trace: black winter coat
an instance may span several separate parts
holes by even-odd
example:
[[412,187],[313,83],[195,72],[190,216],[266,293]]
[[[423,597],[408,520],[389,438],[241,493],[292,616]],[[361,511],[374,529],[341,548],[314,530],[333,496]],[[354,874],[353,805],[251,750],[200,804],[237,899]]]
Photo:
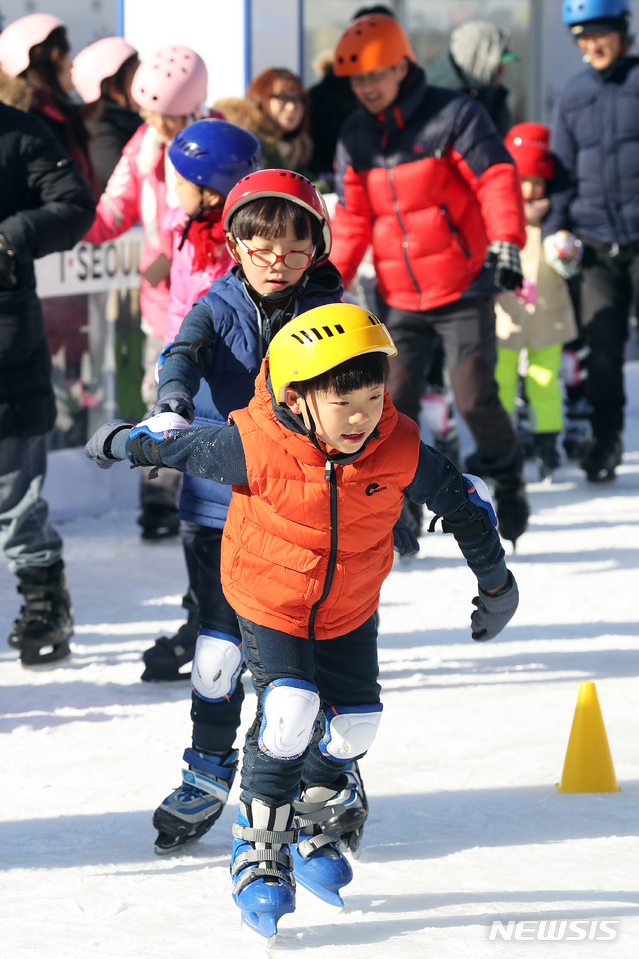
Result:
[[607,71],[600,72],[589,67],[571,79],[563,90],[555,110],[552,132],[551,146],[559,161],[551,208],[543,227],[544,236],[565,228],[603,243],[627,245],[639,239],[639,57],[619,58]]
[[54,425],[55,403],[50,381],[51,361],[45,338],[40,308],[35,289],[34,259],[70,248],[87,232],[94,219],[95,203],[84,180],[52,134],[38,117],[0,103],[0,174],[3,180],[0,195],[0,232],[15,251],[17,282],[15,289],[0,292],[0,438],[33,436],[45,433]]
[[103,191],[121,156],[124,148],[143,121],[137,113],[111,102],[105,102],[103,114],[99,119],[87,122],[87,127],[91,135],[89,143],[89,153],[100,185]]

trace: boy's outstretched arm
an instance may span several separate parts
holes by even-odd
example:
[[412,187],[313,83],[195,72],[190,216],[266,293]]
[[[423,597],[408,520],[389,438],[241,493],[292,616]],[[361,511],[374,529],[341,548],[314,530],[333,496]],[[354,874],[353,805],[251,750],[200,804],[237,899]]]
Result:
[[476,477],[468,477],[461,473],[453,463],[436,450],[421,443],[417,470],[405,493],[415,502],[426,506],[437,515],[431,524],[431,532],[441,516],[443,531],[453,533],[468,564],[477,577],[479,586],[479,596],[473,601],[478,608],[472,615],[473,638],[484,640],[492,638],[506,625],[516,610],[518,603],[518,591],[516,582],[506,566],[505,555],[496,527],[497,521],[487,487]]
[[226,425],[191,428],[187,420],[174,413],[161,413],[134,426],[120,420],[102,425],[85,446],[85,454],[103,468],[108,468],[114,461],[127,459],[135,466],[170,467],[189,474],[210,479],[225,485],[242,485],[248,482],[244,450],[237,427]]

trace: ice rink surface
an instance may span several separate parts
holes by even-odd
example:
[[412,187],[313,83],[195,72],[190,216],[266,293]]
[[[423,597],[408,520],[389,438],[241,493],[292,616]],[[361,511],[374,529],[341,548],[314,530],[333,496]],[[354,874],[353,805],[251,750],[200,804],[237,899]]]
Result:
[[[302,889],[295,915],[283,917],[274,954],[343,959],[464,959],[584,956],[617,959],[639,955],[639,576],[639,363],[627,367],[629,401],[624,460],[614,485],[587,487],[578,468],[563,466],[551,487],[531,482],[532,523],[509,562],[519,582],[522,603],[512,625],[490,644],[473,643],[468,624],[475,584],[451,536],[424,536],[419,557],[396,564],[382,591],[380,651],[384,712],[378,738],[361,766],[371,804],[362,853],[341,914],[329,913]],[[67,521],[61,527],[77,625],[71,664],[44,673],[22,670],[7,646],[0,651],[2,800],[0,804],[0,956],[4,959],[244,959],[264,951],[240,935],[238,912],[231,899],[228,866],[238,787],[221,819],[190,853],[161,859],[153,854],[152,810],[180,781],[181,753],[190,742],[189,686],[142,685],[140,655],[161,632],[172,633],[184,617],[179,602],[186,583],[180,544],[142,545],[132,511]],[[579,687],[580,681],[595,680],[621,793],[570,796],[557,792]],[[619,920],[614,941],[489,941],[490,923],[529,920],[524,936],[542,920],[588,920],[578,928],[601,935],[593,920]],[[0,568],[0,633],[2,644],[18,607],[15,580]],[[248,726],[255,700],[249,692],[243,724]]]

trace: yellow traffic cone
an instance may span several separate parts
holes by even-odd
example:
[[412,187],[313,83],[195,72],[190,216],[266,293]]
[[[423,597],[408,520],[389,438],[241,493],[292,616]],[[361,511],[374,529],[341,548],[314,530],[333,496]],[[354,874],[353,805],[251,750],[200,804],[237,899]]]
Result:
[[582,682],[580,688],[561,780],[557,787],[560,792],[573,793],[593,793],[619,791],[611,754],[594,682]]

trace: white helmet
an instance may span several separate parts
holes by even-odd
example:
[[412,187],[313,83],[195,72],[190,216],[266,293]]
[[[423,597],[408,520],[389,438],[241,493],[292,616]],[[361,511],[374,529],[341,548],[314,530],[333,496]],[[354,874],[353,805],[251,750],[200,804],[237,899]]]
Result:
[[101,98],[101,85],[102,81],[115,75],[123,64],[130,58],[137,54],[136,49],[122,38],[118,37],[106,37],[84,48],[74,59],[72,69],[72,78],[74,87],[85,103],[92,103]]
[[134,77],[131,90],[132,98],[144,109],[164,115],[183,116],[198,114],[206,98],[208,81],[207,70],[202,58],[190,48],[179,45],[171,45],[163,48],[142,62]]
[[57,28],[67,26],[61,19],[49,14],[39,13],[26,16],[12,22],[0,33],[0,69],[9,76],[16,77],[25,71],[30,65],[30,52],[31,48],[41,43]]

